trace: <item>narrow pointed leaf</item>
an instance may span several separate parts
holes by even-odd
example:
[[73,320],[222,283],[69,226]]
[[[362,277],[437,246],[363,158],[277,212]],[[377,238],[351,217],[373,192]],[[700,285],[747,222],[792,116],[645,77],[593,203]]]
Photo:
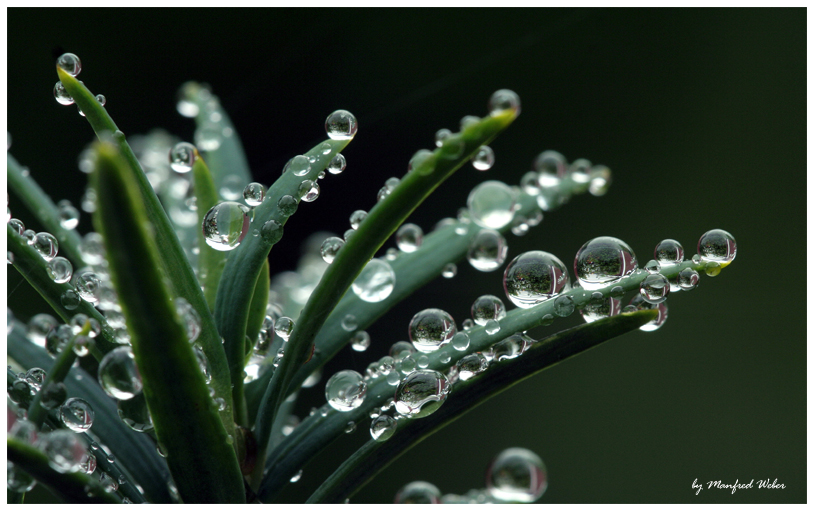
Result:
[[153,227],[152,236],[160,250],[158,252],[158,261],[171,283],[176,296],[185,298],[196,311],[201,320],[201,331],[198,340],[209,362],[212,376],[212,386],[218,396],[226,401],[226,409],[221,414],[228,432],[234,437],[234,429],[232,421],[228,419],[229,410],[233,409],[227,363],[215,323],[197,279],[168,218],[132,150],[106,110],[88,89],[74,77],[57,68],[60,80],[77,105],[83,111],[97,136],[108,140],[112,133],[112,142],[118,149],[125,163],[133,186],[140,196],[147,218]]
[[9,187],[23,202],[34,217],[42,224],[46,231],[55,236],[59,244],[59,252],[73,263],[75,267],[82,267],[78,264],[82,261],[80,252],[81,238],[75,230],[62,228],[58,208],[51,199],[36,182],[30,174],[26,174],[21,166],[11,154],[7,152],[7,179]]
[[485,401],[524,380],[566,359],[588,350],[608,340],[638,328],[657,317],[657,310],[646,310],[628,314],[620,315],[569,329],[550,336],[534,344],[521,356],[515,359],[492,363],[486,372],[472,379],[456,383],[453,392],[440,408],[429,416],[419,419],[403,419],[398,422],[398,429],[391,438],[383,442],[370,440],[340,466],[315,492],[309,499],[307,503],[339,503],[356,492],[378,473],[412,447]]
[[[252,298],[245,290],[254,289],[259,275],[273,245],[278,241],[289,215],[284,214],[278,206],[278,200],[287,195],[300,202],[298,190],[301,182],[306,179],[316,181],[319,173],[323,171],[334,156],[348,145],[349,140],[327,140],[304,154],[314,158],[308,173],[298,177],[291,171],[284,173],[269,189],[263,202],[253,210],[253,218],[250,230],[238,247],[231,251],[218,288],[216,303],[216,320],[220,334],[223,338],[232,381],[235,406],[239,406],[243,401],[243,377],[245,342]],[[234,410],[236,421],[244,425],[249,423],[245,407]],[[279,228],[275,236],[267,237],[264,233],[264,227],[274,221]],[[257,237],[253,231],[258,231]]]
[[255,426],[259,449],[262,457],[269,440],[270,429],[279,406],[287,394],[289,385],[310,352],[314,338],[331,312],[370,259],[417,206],[437,187],[467,161],[482,145],[487,144],[508,126],[518,115],[517,109],[508,109],[467,126],[460,135],[448,137],[443,145],[420,161],[414,160],[415,166],[386,197],[374,206],[359,226],[355,235],[350,238],[340,250],[311,295],[302,312],[286,347],[286,354],[271,379],[262,399]]
[[193,177],[193,189],[196,200],[198,219],[197,230],[199,253],[198,257],[199,269],[199,279],[204,289],[205,298],[210,310],[214,311],[217,289],[226,259],[227,253],[216,250],[211,250],[206,244],[203,234],[202,226],[204,218],[208,211],[218,203],[218,197],[211,174],[206,161],[197,153],[192,169]]
[[270,270],[268,260],[262,266],[255,285],[248,317],[246,335],[252,345],[256,340],[265,318],[268,304],[270,281]]
[[94,221],[105,242],[111,273],[132,338],[133,350],[144,386],[143,390],[153,421],[156,434],[167,455],[167,461],[182,499],[186,502],[244,502],[243,482],[236,455],[198,365],[195,355],[175,311],[170,293],[165,284],[144,206],[125,162],[113,145],[103,143],[96,146],[96,168],[91,176],[99,200]]

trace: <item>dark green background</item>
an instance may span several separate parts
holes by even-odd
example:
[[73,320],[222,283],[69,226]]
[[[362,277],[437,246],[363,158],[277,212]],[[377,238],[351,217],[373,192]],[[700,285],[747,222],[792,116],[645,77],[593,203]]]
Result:
[[[109,112],[128,136],[160,126],[191,140],[193,123],[174,112],[175,90],[188,78],[209,82],[236,124],[257,181],[270,183],[288,159],[324,139],[323,122],[329,112],[342,107],[356,114],[361,128],[347,151],[348,170],[323,180],[320,200],[301,207],[271,257],[273,272],[295,268],[300,242],[317,228],[343,233],[352,210],[370,208],[386,177],[402,175],[413,151],[431,146],[437,128],[456,128],[463,114],[485,115],[488,96],[498,88],[512,88],[522,98],[522,115],[493,145],[497,164],[484,174],[465,166],[410,218],[428,231],[442,216],[453,216],[473,185],[487,178],[517,183],[540,150],[556,149],[571,159],[584,157],[612,168],[615,182],[605,197],[578,196],[522,238],[509,236],[510,258],[532,248],[552,252],[568,263],[584,242],[601,234],[622,238],[645,263],[661,238],[677,238],[692,257],[700,234],[721,227],[737,237],[738,258],[715,279],[703,277],[698,290],[669,298],[670,318],[658,332],[629,334],[532,378],[477,409],[399,459],[354,498],[354,502],[390,501],[402,484],[423,478],[454,494],[481,487],[488,460],[503,448],[522,445],[538,453],[547,464],[551,486],[540,502],[722,502],[804,502],[806,497],[806,373],[804,260],[806,233],[806,22],[804,9],[634,9],[588,10],[508,9],[106,10],[96,9],[8,9],[8,129],[13,137],[12,152],[54,198],[80,199],[86,177],[76,169],[76,156],[93,135],[74,107],[62,107],[53,100],[54,58],[64,49],[83,58],[82,78],[92,91],[107,95]],[[468,304],[481,293],[502,294],[500,272],[480,274],[462,262],[456,279],[434,282],[370,329],[374,342],[366,354],[347,353],[325,372],[351,367],[360,371],[405,335],[410,316],[424,307],[444,307],[460,323],[468,314]],[[310,466],[285,498],[300,501],[366,437],[366,423]],[[696,497],[690,483],[776,478],[786,490],[704,490]],[[23,320],[40,309],[14,270],[9,269],[9,303]],[[324,401],[320,387],[305,394],[301,414]],[[579,324],[578,314],[549,328]],[[12,196],[12,213],[28,220]],[[90,228],[86,214],[80,229]]]

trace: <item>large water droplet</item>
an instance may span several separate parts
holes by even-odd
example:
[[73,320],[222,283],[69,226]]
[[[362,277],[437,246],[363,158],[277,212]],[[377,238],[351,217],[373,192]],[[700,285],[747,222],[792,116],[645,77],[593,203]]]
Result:
[[58,256],[52,259],[47,266],[47,272],[49,276],[55,283],[60,284],[67,283],[71,279],[73,271],[72,264],[67,259]]
[[98,303],[100,299],[102,284],[100,277],[92,271],[80,271],[81,273],[76,274],[74,277],[74,287],[78,295],[84,300],[94,305]]
[[685,291],[691,290],[696,288],[700,279],[698,272],[691,268],[686,268],[680,271],[678,276],[679,278],[678,282],[681,289]]
[[302,201],[309,202],[313,202],[318,198],[320,191],[319,185],[315,181],[306,179],[301,182],[298,188],[298,194]]
[[367,391],[367,385],[360,374],[351,370],[343,370],[333,375],[326,384],[325,393],[328,404],[333,408],[341,412],[347,412],[355,409],[362,405]]
[[178,173],[186,173],[191,170],[196,158],[196,149],[194,145],[186,142],[180,142],[172,148],[169,154],[169,160],[171,168]]
[[618,315],[621,311],[621,302],[618,298],[610,297],[604,297],[600,292],[595,292],[591,300],[584,307],[579,310],[584,320],[589,323],[612,316]]
[[371,259],[363,269],[352,285],[353,292],[364,301],[374,303],[379,302],[387,298],[392,292],[394,288],[396,277],[395,273],[388,262],[381,259]]
[[98,371],[98,379],[104,391],[110,396],[116,399],[123,400],[130,399],[142,390],[141,377],[136,366],[135,360],[131,347],[122,346],[107,353],[100,363]]
[[657,245],[654,251],[654,256],[661,266],[671,266],[682,262],[684,258],[684,250],[682,246],[678,241],[671,239],[665,239]]
[[227,251],[236,248],[244,238],[249,229],[250,221],[248,216],[249,208],[236,202],[226,201],[213,206],[204,217],[202,227],[205,240],[210,247],[220,251]]
[[396,388],[394,399],[396,411],[411,418],[420,418],[430,415],[440,407],[446,399],[451,391],[451,386],[446,376],[442,373],[429,369],[419,369],[404,378]]
[[503,451],[490,463],[486,478],[487,490],[492,497],[501,501],[529,503],[537,500],[543,495],[547,488],[547,475],[546,468],[541,459],[535,453],[523,448],[511,448]]
[[494,151],[488,146],[485,145],[480,147],[477,153],[473,156],[471,161],[473,166],[476,170],[483,171],[489,170],[494,165],[495,159]]
[[371,437],[378,442],[383,442],[389,439],[396,431],[397,427],[397,423],[395,419],[388,415],[380,415],[371,421],[370,431]]
[[45,232],[41,232],[36,234],[31,244],[45,261],[50,261],[58,254],[58,241],[52,234]]
[[407,253],[416,251],[421,245],[423,241],[423,230],[418,225],[410,223],[406,223],[399,228],[396,234],[396,241],[400,250]]
[[493,180],[484,182],[475,187],[470,193],[467,200],[467,204],[472,220],[480,226],[495,229],[499,229],[509,224],[514,216],[516,201],[515,194],[509,186],[502,182]]
[[78,56],[72,53],[63,53],[57,60],[56,65],[68,74],[72,76],[76,76],[80,73],[82,68],[81,61]]
[[69,398],[60,408],[59,413],[60,419],[64,425],[73,431],[79,433],[84,432],[90,429],[94,420],[94,412],[90,404],[79,398]]
[[670,286],[667,278],[660,274],[656,273],[647,276],[640,284],[640,294],[644,300],[652,304],[657,304],[666,300],[670,291]]
[[577,253],[574,263],[574,270],[578,281],[585,290],[593,290],[602,288],[618,281],[623,277],[629,275],[639,267],[634,253],[628,245],[619,239],[605,236],[596,238],[584,244]]
[[357,121],[354,115],[346,110],[337,110],[328,116],[325,122],[325,130],[329,137],[334,140],[348,140],[354,137],[358,129]]
[[698,243],[697,252],[703,262],[716,262],[720,264],[722,269],[734,260],[737,250],[735,238],[731,234],[726,231],[718,229],[714,229],[707,232],[700,238]]
[[336,175],[340,174],[345,170],[346,166],[346,158],[340,153],[333,157],[327,166],[327,170],[332,174]]
[[83,459],[86,453],[85,447],[74,432],[66,430],[56,430],[49,433],[39,435],[35,445],[38,448],[47,456],[48,460],[49,466],[58,472],[63,473],[76,472],[81,470],[80,463]]
[[409,336],[412,343],[418,351],[426,353],[432,352],[438,349],[443,345],[449,343],[453,337],[458,332],[453,318],[446,312],[439,309],[430,308],[419,312],[412,317],[409,326]]
[[508,109],[517,109],[518,114],[520,110],[520,98],[514,91],[507,89],[500,89],[492,94],[488,103],[488,108],[491,116],[496,116]]
[[539,251],[529,251],[518,256],[510,262],[505,271],[503,279],[504,289],[508,298],[517,306],[523,308],[529,308],[553,297],[569,287],[569,277],[565,265],[555,256],[547,252]]
[[284,167],[282,173],[284,174],[289,171],[292,171],[297,176],[306,176],[311,170],[311,163],[308,157],[304,155],[298,155],[289,160]]
[[464,381],[468,380],[486,371],[488,367],[489,362],[485,356],[480,352],[476,352],[465,356],[458,361],[457,366],[459,379]]
[[399,504],[440,504],[441,493],[439,489],[430,483],[423,481],[414,481],[404,486],[397,492],[394,503]]
[[471,312],[472,318],[477,325],[485,325],[490,320],[500,320],[506,316],[505,307],[501,299],[493,295],[483,295],[476,299],[471,306]]
[[491,229],[481,229],[470,241],[467,253],[467,259],[474,268],[480,271],[486,272],[498,269],[505,261],[508,251],[505,239],[498,231]]

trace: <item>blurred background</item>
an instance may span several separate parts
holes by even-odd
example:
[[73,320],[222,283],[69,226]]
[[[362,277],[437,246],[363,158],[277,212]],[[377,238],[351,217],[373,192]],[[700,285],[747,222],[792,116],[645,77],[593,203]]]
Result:
[[[484,473],[491,458],[506,447],[523,446],[539,454],[548,466],[549,488],[539,503],[805,502],[806,490],[806,296],[803,282],[777,292],[788,248],[806,246],[806,21],[804,9],[139,9],[8,9],[8,129],[13,140],[11,151],[53,198],[79,202],[87,177],[77,169],[77,155],[94,135],[74,107],[61,107],[52,97],[55,58],[64,51],[78,54],[84,63],[81,78],[93,92],[105,94],[109,113],[128,136],[160,127],[190,142],[195,125],[175,111],[176,89],[187,80],[208,82],[229,114],[243,142],[256,181],[270,185],[288,159],[324,139],[324,118],[339,107],[352,111],[359,121],[359,132],[346,151],[348,170],[322,181],[319,200],[301,206],[270,256],[272,272],[295,269],[302,241],[318,229],[344,233],[351,211],[373,207],[376,193],[388,177],[404,175],[409,157],[419,148],[432,148],[436,129],[456,129],[463,115],[485,116],[487,100],[496,89],[510,88],[522,98],[522,115],[493,145],[497,163],[483,173],[466,164],[409,218],[427,231],[444,216],[454,216],[474,185],[489,178],[517,184],[539,152],[553,148],[571,160],[582,157],[613,169],[613,183],[606,197],[577,196],[523,237],[509,236],[509,260],[528,249],[548,250],[570,265],[581,244],[603,234],[627,241],[643,265],[663,238],[679,239],[690,258],[701,235],[712,228],[726,229],[738,239],[738,258],[715,279],[702,276],[699,289],[670,296],[668,321],[657,332],[628,334],[535,376],[476,409],[399,458],[353,498],[353,502],[391,502],[398,488],[413,480],[428,480],[448,494],[484,487]],[[406,339],[409,318],[424,307],[445,308],[460,324],[476,296],[489,293],[503,297],[500,272],[478,273],[464,261],[455,279],[438,279],[369,328],[374,343],[366,353],[347,352],[325,368],[325,377],[345,367],[361,371],[397,340]],[[285,502],[302,502],[367,436],[367,424],[333,444],[284,495]],[[9,266],[8,304],[22,320],[48,309]],[[769,478],[785,485],[784,490],[706,490],[696,496],[690,485],[696,480],[730,483]],[[321,385],[302,393],[298,415],[324,403]],[[583,321],[576,314],[533,333],[538,337]],[[27,224],[36,225],[12,195],[10,210]],[[794,261],[794,274],[806,274],[806,260]],[[83,213],[80,232],[90,229],[90,217]]]

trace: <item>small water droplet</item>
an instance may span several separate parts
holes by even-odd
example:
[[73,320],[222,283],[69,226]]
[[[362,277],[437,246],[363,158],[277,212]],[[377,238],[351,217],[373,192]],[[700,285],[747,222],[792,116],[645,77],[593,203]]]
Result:
[[679,280],[679,285],[682,290],[687,291],[691,290],[696,288],[699,282],[700,278],[698,272],[691,268],[685,268],[678,274]]
[[318,198],[320,191],[319,185],[315,182],[311,180],[306,179],[301,182],[298,188],[298,192],[299,196],[303,201],[308,202],[313,202]]
[[81,299],[77,293],[73,289],[68,289],[61,294],[60,300],[63,307],[68,310],[74,310],[81,304]]
[[418,225],[410,223],[406,223],[399,228],[396,234],[396,241],[400,250],[407,253],[414,252],[419,249],[423,241],[423,230]]
[[587,183],[590,181],[590,177],[592,165],[590,161],[584,158],[580,158],[572,162],[567,173],[575,183]]
[[70,201],[66,200],[62,200],[57,203],[57,209],[61,227],[68,230],[75,229],[79,223],[80,214],[78,210],[74,207]]
[[621,311],[621,301],[615,297],[610,297],[606,298],[600,293],[596,292],[590,302],[579,310],[584,320],[588,323],[612,316],[618,315]]
[[465,356],[458,361],[456,365],[458,370],[458,375],[461,380],[466,381],[484,372],[488,368],[489,362],[485,356],[481,352],[476,352]]
[[391,438],[397,429],[397,421],[392,417],[388,415],[379,415],[372,420],[370,430],[371,437],[378,442],[383,442]]
[[396,411],[403,415],[413,418],[420,418],[430,415],[440,407],[448,396],[451,390],[451,386],[446,376],[442,373],[429,369],[420,369],[406,376],[397,386],[394,399]]
[[445,311],[438,309],[430,308],[419,312],[412,317],[409,326],[409,336],[411,341],[417,350],[421,352],[428,353],[436,350],[445,344],[449,343],[458,330],[452,317]]
[[518,114],[520,111],[520,98],[515,92],[508,89],[500,89],[492,94],[488,104],[488,108],[491,116],[495,116],[501,114],[504,110],[511,109],[517,109]]
[[357,120],[353,114],[345,110],[337,110],[328,116],[325,122],[325,130],[329,137],[334,140],[349,140],[354,137],[358,129]]
[[499,501],[529,503],[537,501],[547,489],[547,475],[546,468],[541,459],[533,452],[523,448],[511,448],[503,451],[490,463],[486,478],[487,490],[490,496]]
[[499,298],[493,295],[483,295],[476,299],[471,306],[471,314],[475,323],[479,325],[486,325],[489,320],[500,320],[506,316],[505,306]]
[[65,106],[70,105],[74,103],[73,99],[67,91],[61,81],[57,81],[55,85],[53,90],[54,96],[58,103]]
[[456,333],[451,339],[451,343],[454,349],[460,351],[465,351],[469,346],[470,342],[470,338],[466,332],[461,331]]
[[201,151],[214,151],[220,148],[223,136],[223,128],[220,123],[209,120],[198,125],[194,133],[194,138],[195,144]]
[[575,305],[572,297],[567,295],[562,295],[555,298],[553,306],[554,314],[560,317],[566,317],[573,313],[575,309]]
[[707,276],[714,277],[720,274],[722,266],[719,262],[711,261],[707,262],[704,268],[705,273]]
[[110,396],[116,399],[123,400],[130,399],[142,390],[141,377],[136,366],[135,360],[131,347],[122,346],[107,353],[99,364],[98,379],[104,391]]
[[447,263],[442,270],[442,277],[449,279],[454,277],[457,273],[457,265],[454,263]]
[[324,261],[329,264],[333,262],[338,253],[345,243],[343,239],[336,237],[330,237],[325,239],[320,248],[320,253]]
[[467,200],[467,206],[473,221],[483,227],[499,229],[509,224],[514,217],[516,202],[516,197],[511,187],[499,181],[492,180],[484,182],[475,187],[470,193]]
[[558,152],[550,150],[546,150],[539,154],[535,160],[534,165],[534,169],[537,173],[537,178],[540,188],[552,188],[558,186],[567,173],[567,162],[564,156]]
[[363,352],[367,350],[370,345],[371,341],[370,335],[364,331],[358,331],[351,337],[351,341],[350,343],[353,350],[359,352]]
[[499,268],[505,261],[508,251],[508,247],[503,236],[498,231],[491,229],[481,229],[470,241],[467,253],[467,259],[472,266],[477,270],[485,272],[493,271]]
[[656,273],[647,276],[640,284],[639,292],[644,300],[652,304],[657,304],[666,300],[670,291],[670,286],[667,278],[660,274]]
[[45,261],[50,261],[58,254],[58,241],[52,234],[45,232],[41,232],[36,234],[31,244]]
[[47,264],[47,271],[50,278],[57,284],[61,284],[69,282],[72,276],[73,270],[72,264],[66,259],[62,257],[55,257]]
[[602,196],[606,194],[612,181],[612,172],[606,165],[596,165],[591,168],[590,175],[589,192],[595,196]]
[[476,170],[485,171],[490,169],[494,164],[495,158],[494,151],[488,146],[483,145],[472,158],[471,163]]
[[412,156],[408,164],[408,172],[415,170],[420,175],[431,175],[435,168],[435,164],[433,160],[433,152],[425,149],[420,149]]
[[678,241],[671,239],[665,239],[657,245],[654,251],[654,256],[661,266],[668,267],[683,262],[684,256],[684,250],[682,246]]
[[252,182],[245,187],[243,191],[243,196],[244,200],[248,206],[253,207],[259,206],[265,198],[266,192],[265,186],[260,183]]
[[279,242],[283,235],[283,227],[276,221],[272,219],[264,223],[260,231],[260,233],[264,241],[269,244],[275,244]]
[[289,339],[293,331],[295,325],[294,320],[286,316],[282,316],[275,321],[274,327],[275,333],[285,341]]
[[357,326],[357,321],[355,316],[351,314],[347,314],[342,320],[341,325],[342,323],[342,328],[346,331],[350,332],[356,330]]
[[641,294],[636,294],[632,299],[629,305],[625,307],[622,312],[629,312],[632,307],[632,311],[650,309],[658,309],[658,314],[657,318],[639,328],[643,331],[654,331],[661,327],[666,320],[668,311],[666,301],[656,304],[652,304],[645,301]]
[[72,53],[63,53],[57,60],[56,65],[68,74],[75,77],[80,73],[82,68],[81,61],[78,56]]
[[146,432],[153,429],[153,423],[146,404],[146,400],[141,392],[131,399],[118,401],[117,408],[118,417],[130,428],[137,432]]
[[327,166],[327,170],[332,174],[336,175],[340,174],[345,170],[346,166],[346,158],[340,153],[334,156]]
[[700,237],[698,244],[697,251],[701,261],[719,263],[721,269],[733,261],[736,256],[737,248],[735,239],[731,234],[726,231],[718,229],[712,229]]
[[644,268],[647,272],[651,274],[655,274],[660,272],[661,268],[660,264],[656,261],[654,260],[650,260],[645,264]]

